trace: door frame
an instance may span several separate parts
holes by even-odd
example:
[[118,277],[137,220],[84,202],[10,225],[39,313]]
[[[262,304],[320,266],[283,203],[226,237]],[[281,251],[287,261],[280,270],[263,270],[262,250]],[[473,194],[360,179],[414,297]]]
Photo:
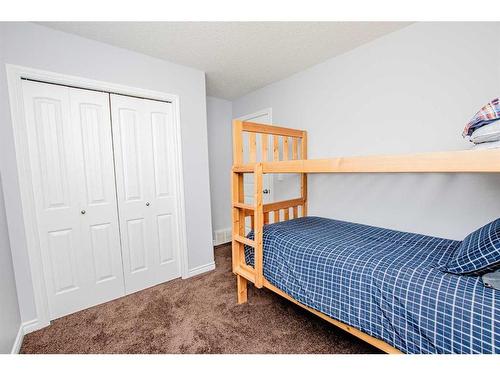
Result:
[[[36,311],[36,319],[23,323],[25,334],[42,328],[50,324],[47,291],[45,283],[35,207],[30,165],[23,100],[22,79],[28,79],[78,88],[115,93],[149,99],[172,102],[173,110],[175,134],[174,144],[175,150],[175,173],[178,183],[176,187],[178,220],[177,228],[179,235],[179,259],[182,279],[189,277],[186,231],[185,208],[182,156],[179,95],[172,94],[127,86],[101,81],[94,80],[16,65],[6,64],[7,80],[18,177],[26,242]],[[14,223],[7,213],[9,235],[13,237]]]

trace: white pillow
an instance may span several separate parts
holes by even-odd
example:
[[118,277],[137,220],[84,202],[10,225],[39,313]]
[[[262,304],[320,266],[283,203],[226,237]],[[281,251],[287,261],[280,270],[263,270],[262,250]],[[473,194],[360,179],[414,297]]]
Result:
[[500,269],[497,269],[496,271],[484,274],[482,277],[483,282],[486,287],[494,288],[495,289],[500,290]]
[[489,149],[500,148],[500,140],[497,140],[499,141],[480,143],[482,144],[476,144],[471,148],[474,150],[484,150]]
[[500,140],[500,121],[497,121],[481,127],[474,131],[471,135],[470,139],[473,143],[477,144],[487,142],[492,142]]

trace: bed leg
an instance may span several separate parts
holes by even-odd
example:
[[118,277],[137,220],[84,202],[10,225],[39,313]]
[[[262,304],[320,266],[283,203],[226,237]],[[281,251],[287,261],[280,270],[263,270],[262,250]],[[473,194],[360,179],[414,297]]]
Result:
[[248,280],[243,277],[239,275],[237,275],[237,302],[238,304],[242,304],[247,302],[247,286]]

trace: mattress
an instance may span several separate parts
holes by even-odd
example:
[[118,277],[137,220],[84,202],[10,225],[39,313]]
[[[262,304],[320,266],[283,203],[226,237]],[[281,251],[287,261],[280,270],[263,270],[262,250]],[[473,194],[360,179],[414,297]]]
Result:
[[[264,277],[271,283],[300,302],[327,315],[384,341],[405,353],[500,353],[500,291],[485,287],[478,276],[460,276],[442,272],[443,267],[460,243],[456,241],[318,217],[305,217],[264,226],[263,243],[264,252],[263,267]],[[245,262],[252,267],[254,263],[253,248],[245,246]]]

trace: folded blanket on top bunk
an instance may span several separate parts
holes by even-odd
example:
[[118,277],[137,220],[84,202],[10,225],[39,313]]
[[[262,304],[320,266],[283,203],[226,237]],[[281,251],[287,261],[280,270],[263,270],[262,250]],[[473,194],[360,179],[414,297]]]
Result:
[[463,133],[463,137],[470,136],[477,130],[481,128],[499,120],[500,118],[500,98],[495,98],[480,109],[473,117],[465,127]]
[[[445,266],[462,242],[316,217],[306,217],[264,226],[264,275],[267,280],[300,302],[325,314],[386,342],[406,353],[500,353],[500,291],[485,287],[480,276],[462,276],[444,272]],[[245,258],[248,265],[254,265],[253,248],[245,246]]]

